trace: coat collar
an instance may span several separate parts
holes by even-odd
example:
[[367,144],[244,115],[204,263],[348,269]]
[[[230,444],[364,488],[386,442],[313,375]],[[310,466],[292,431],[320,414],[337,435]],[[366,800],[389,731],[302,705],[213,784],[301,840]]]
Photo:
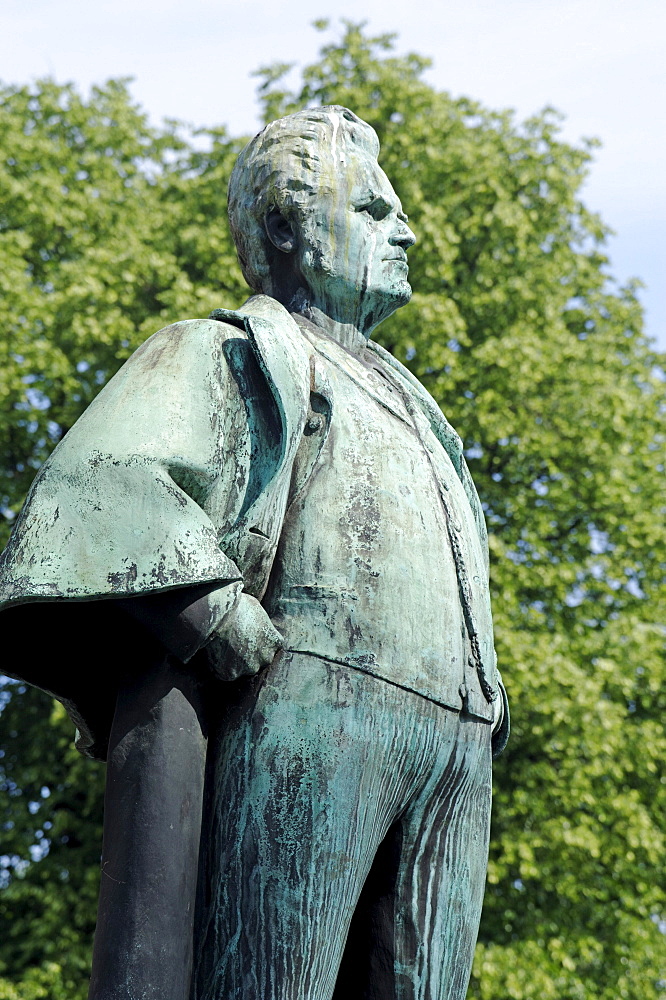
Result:
[[217,309],[210,314],[210,318],[233,324],[244,329],[254,349],[257,359],[274,397],[282,423],[283,459],[294,453],[300,439],[308,412],[310,385],[310,359],[306,343],[297,325],[285,307],[276,300],[266,295],[251,296],[237,311]]
[[[252,295],[237,311],[215,310],[210,317],[244,327],[254,347],[263,370],[274,392],[289,440],[294,432],[300,434],[303,427],[295,428],[289,414],[307,408],[308,400],[304,389],[311,381],[303,374],[312,368],[308,341],[287,309],[275,299],[266,295]],[[370,339],[367,346],[381,361],[396,373],[427,419],[433,431],[449,455],[460,478],[464,475],[463,445],[460,437],[444,416],[436,402],[411,372],[379,344]]]

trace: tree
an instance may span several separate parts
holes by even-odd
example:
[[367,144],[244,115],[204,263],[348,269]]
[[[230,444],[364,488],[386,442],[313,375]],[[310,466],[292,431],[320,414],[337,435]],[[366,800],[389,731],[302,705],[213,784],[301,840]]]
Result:
[[7,529],[40,463],[101,387],[143,339],[184,311],[207,312],[228,295],[241,296],[242,281],[226,223],[226,179],[240,144],[227,139],[223,129],[210,131],[210,152],[196,152],[174,124],[159,130],[149,127],[145,114],[133,105],[123,80],[95,89],[86,103],[72,87],[45,81],[34,88],[5,88],[0,95],[0,136],[5,157],[0,172],[0,318],[5,335],[0,346],[0,389],[4,418],[0,426],[0,508],[5,515],[1,541],[6,543]]
[[[0,171],[0,318],[4,335],[0,343],[0,514],[0,542],[2,546],[37,468],[106,381],[149,334],[181,316],[206,315],[214,307],[245,295],[226,221],[226,183],[235,155],[244,142],[228,140],[223,129],[208,131],[209,150],[197,151],[174,123],[155,130],[133,104],[123,80],[95,89],[87,102],[71,87],[44,81],[32,87],[4,87],[0,93],[0,138],[4,156]],[[0,978],[0,997],[75,997],[85,995],[99,878],[103,768],[81,759],[72,746],[72,726],[61,707],[37,691],[6,682],[1,693],[0,782],[4,802],[0,862]]]
[[[376,128],[382,143],[381,162],[397,188],[419,240],[410,257],[414,300],[377,330],[380,340],[423,380],[461,434],[489,522],[498,653],[512,703],[514,734],[496,769],[496,798],[488,889],[470,995],[481,1000],[652,998],[665,995],[658,962],[663,950],[664,890],[658,879],[664,847],[659,821],[663,806],[664,619],[664,377],[643,329],[634,286],[616,287],[603,249],[608,230],[579,200],[594,144],[568,145],[558,138],[559,115],[548,109],[525,122],[434,90],[424,80],[425,59],[391,54],[391,37],[369,38],[358,25],[346,24],[342,39],[326,44],[296,90],[284,86],[285,65],[261,70],[260,96],[267,119],[308,104],[345,104]],[[242,286],[224,222],[224,184],[239,143],[215,130],[208,153],[195,152],[181,128],[150,129],[118,83],[96,91],[88,106],[66,87],[7,91],[5,106],[12,122],[33,102],[32,129],[0,124],[15,140],[15,165],[0,167],[0,184],[10,192],[28,184],[28,163],[43,163],[51,209],[41,199],[0,226],[10,277],[4,328],[13,330],[2,387],[11,409],[0,430],[9,475],[2,485],[5,507],[15,510],[34,468],[49,450],[49,422],[65,428],[113,370],[147,333],[171,319],[241,300]],[[5,897],[24,906],[26,927],[34,917],[30,895],[42,876],[52,888],[61,859],[49,830],[51,855],[25,868],[36,822],[23,803],[38,800],[37,783],[64,766],[68,800],[88,788],[89,768],[55,748],[51,727],[37,724],[36,694],[13,689],[3,717],[20,736],[3,740],[2,768],[13,808],[12,854],[17,858]],[[15,981],[54,958],[32,926],[33,954],[20,962]],[[92,915],[76,946],[78,967],[64,962],[59,977],[75,981],[84,958]],[[112,196],[83,195],[76,174],[98,170],[91,187],[107,184]],[[77,128],[100,132],[90,161],[74,143]],[[82,881],[90,866],[88,839],[67,869]],[[75,201],[58,193],[64,165]],[[55,816],[53,793],[34,816]],[[50,757],[39,775],[36,763],[47,739]],[[0,962],[16,954],[13,943],[0,945]],[[62,218],[74,239],[57,234]],[[111,119],[125,124],[115,132],[103,123]],[[49,887],[49,915],[57,893]]]

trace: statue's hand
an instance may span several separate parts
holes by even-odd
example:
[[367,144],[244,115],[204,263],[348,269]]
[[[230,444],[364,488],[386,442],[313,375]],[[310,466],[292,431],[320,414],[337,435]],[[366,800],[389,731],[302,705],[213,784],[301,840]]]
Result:
[[277,654],[285,645],[284,639],[274,626],[270,618],[260,603],[249,594],[242,593],[234,606],[224,618],[213,634],[207,646],[208,659],[213,670],[221,680],[232,681],[240,677],[253,675],[272,662]]

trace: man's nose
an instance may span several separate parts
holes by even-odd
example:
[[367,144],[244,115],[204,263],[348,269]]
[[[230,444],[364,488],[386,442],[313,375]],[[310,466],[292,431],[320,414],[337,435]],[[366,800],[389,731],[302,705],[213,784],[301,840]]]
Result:
[[399,246],[406,250],[415,244],[416,238],[414,234],[407,224],[401,220],[398,220],[396,232],[388,239],[391,245]]

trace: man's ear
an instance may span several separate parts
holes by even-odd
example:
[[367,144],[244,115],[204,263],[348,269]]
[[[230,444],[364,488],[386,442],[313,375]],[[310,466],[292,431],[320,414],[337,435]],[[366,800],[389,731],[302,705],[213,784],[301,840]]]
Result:
[[272,208],[266,213],[264,222],[268,237],[273,245],[279,250],[284,253],[289,253],[293,252],[296,246],[296,240],[294,232],[290,224],[278,208]]

